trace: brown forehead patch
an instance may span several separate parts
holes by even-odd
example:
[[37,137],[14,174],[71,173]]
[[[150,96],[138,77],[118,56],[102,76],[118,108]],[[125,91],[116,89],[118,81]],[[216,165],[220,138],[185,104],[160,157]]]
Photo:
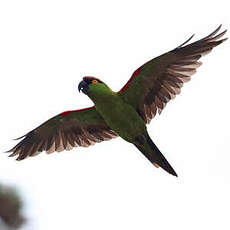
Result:
[[90,83],[94,80],[96,80],[101,83],[101,81],[99,79],[92,76],[87,76],[83,77],[83,80],[87,82],[88,83]]
[[91,76],[86,76],[82,78],[84,79],[82,80],[90,80],[97,79],[95,77]]

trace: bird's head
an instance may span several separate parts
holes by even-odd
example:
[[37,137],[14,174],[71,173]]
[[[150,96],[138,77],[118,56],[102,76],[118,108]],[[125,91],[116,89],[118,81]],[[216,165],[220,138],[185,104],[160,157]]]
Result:
[[79,83],[78,88],[79,92],[81,91],[85,94],[89,96],[89,93],[92,91],[94,91],[103,87],[106,86],[102,81],[97,78],[89,76],[87,76],[83,77],[83,80]]

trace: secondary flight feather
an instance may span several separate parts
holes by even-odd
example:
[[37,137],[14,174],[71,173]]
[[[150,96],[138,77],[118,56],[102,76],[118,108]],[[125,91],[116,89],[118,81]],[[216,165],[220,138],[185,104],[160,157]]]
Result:
[[93,77],[84,77],[82,81],[78,84],[78,89],[88,96],[94,103],[93,107],[78,110],[66,111],[57,115],[23,136],[21,141],[8,152],[12,152],[11,156],[17,156],[17,160],[22,160],[30,156],[34,156],[43,151],[50,153],[57,151],[69,150],[74,147],[81,146],[86,147],[95,143],[111,139],[118,136],[136,146],[154,166],[162,168],[172,175],[177,176],[175,171],[151,139],[147,131],[146,126],[157,113],[161,113],[168,101],[174,98],[179,93],[184,83],[190,80],[191,75],[195,73],[197,68],[201,65],[200,58],[211,51],[215,47],[224,42],[227,38],[221,39],[226,32],[226,30],[218,34],[221,27],[220,25],[216,30],[209,35],[195,42],[185,45],[190,41],[193,36],[181,45],[174,49],[149,61],[140,67],[134,72],[129,80],[119,92],[114,92],[103,82],[97,78]]

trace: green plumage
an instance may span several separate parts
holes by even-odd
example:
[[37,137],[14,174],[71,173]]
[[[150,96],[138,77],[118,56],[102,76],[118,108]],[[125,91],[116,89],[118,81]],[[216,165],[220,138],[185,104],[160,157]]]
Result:
[[103,82],[96,84],[91,84],[89,85],[87,94],[94,103],[95,107],[98,112],[103,118],[108,126],[117,133],[120,137],[129,142],[135,145],[150,161],[156,165],[161,167],[171,174],[177,176],[176,172],[173,169],[155,145],[150,138],[147,132],[147,128],[145,122],[137,112],[134,107],[129,104],[127,104],[120,94],[114,92],[105,84]]
[[125,140],[133,143],[136,136],[143,135],[146,131],[146,126],[142,118],[141,118],[133,107],[125,102],[120,95],[112,91],[108,86],[103,83],[99,84],[89,84],[89,96],[95,105],[96,109],[103,118],[108,126],[113,130],[121,137]]
[[9,151],[13,153],[9,156],[14,156],[18,155],[17,160],[22,160],[29,156],[33,156],[38,154],[43,151],[50,153],[56,151],[69,150],[77,146],[81,146],[86,147],[95,143],[111,139],[118,136],[135,145],[145,156],[145,157],[157,167],[159,166],[176,177],[176,173],[149,136],[147,130],[146,126],[156,114],[161,112],[169,101],[179,94],[182,87],[185,82],[189,81],[191,76],[202,63],[197,60],[227,39],[220,39],[226,32],[226,30],[218,34],[221,25],[216,30],[206,37],[188,45],[184,45],[191,40],[191,37],[181,45],[174,49],[149,61],[140,67],[133,73],[131,78],[119,92],[114,92],[104,83],[98,79],[93,77],[84,77],[79,84],[78,89],[87,95],[96,104],[92,107],[80,110],[66,111],[50,119],[38,127],[23,136],[21,141]]

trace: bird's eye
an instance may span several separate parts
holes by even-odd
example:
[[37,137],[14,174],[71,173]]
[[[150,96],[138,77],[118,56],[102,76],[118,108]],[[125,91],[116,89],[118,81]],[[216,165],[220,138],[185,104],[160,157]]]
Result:
[[93,81],[92,79],[92,84],[97,84],[98,82],[98,81],[94,79]]

